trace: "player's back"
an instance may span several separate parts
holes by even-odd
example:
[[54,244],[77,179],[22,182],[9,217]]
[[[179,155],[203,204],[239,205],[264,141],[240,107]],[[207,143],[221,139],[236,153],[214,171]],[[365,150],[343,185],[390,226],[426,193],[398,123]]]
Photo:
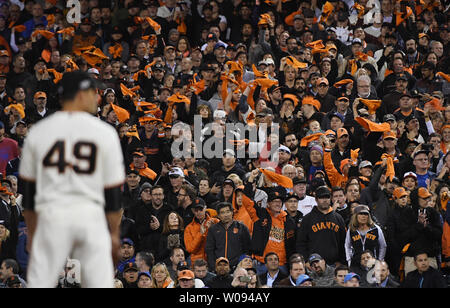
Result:
[[20,170],[21,177],[36,181],[36,211],[41,206],[50,205],[87,203],[104,204],[104,188],[116,186],[124,182],[123,157],[118,136],[113,127],[84,112],[56,112],[56,113],[39,122],[31,128],[24,144],[23,155]]

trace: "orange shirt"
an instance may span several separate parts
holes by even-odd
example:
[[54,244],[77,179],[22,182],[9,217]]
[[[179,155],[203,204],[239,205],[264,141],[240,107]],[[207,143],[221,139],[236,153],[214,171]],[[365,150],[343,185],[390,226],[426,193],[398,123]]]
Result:
[[279,258],[279,262],[281,266],[286,264],[286,260],[285,239],[285,229],[284,225],[286,220],[287,212],[283,211],[276,217],[273,216],[271,210],[267,209],[271,216],[272,220],[272,224],[270,233],[269,238],[264,251],[263,256],[254,256],[259,262],[264,263],[264,257],[267,253],[271,252],[275,252]]

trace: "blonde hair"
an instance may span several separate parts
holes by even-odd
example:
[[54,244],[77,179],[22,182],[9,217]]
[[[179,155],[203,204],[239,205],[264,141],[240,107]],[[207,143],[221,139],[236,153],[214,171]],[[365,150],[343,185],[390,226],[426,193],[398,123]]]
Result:
[[234,183],[236,187],[237,186],[243,185],[243,182],[238,175],[233,173],[234,174],[230,174],[227,178],[227,179],[231,179]]
[[[358,214],[354,213],[356,214],[353,214],[350,220],[349,227],[351,231],[357,231],[360,226],[357,219]],[[368,216],[368,221],[367,223],[369,227],[374,227],[375,225],[374,221],[372,219],[370,213]]]
[[[151,288],[159,288],[157,282],[155,278],[155,273],[156,269],[162,268],[166,276],[165,281],[166,283],[169,279],[171,282],[170,274],[168,270],[166,265],[163,263],[158,263],[152,268],[151,273],[152,280],[152,284]],[[164,285],[163,286],[164,288]]]
[[10,233],[9,229],[8,229],[4,226],[3,226],[5,229],[5,234],[1,237],[0,238],[0,243],[5,241],[10,237]]

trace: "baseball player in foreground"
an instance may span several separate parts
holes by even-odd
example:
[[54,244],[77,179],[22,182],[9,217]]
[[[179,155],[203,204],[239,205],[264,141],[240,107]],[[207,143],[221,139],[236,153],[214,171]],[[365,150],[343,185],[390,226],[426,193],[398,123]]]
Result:
[[115,253],[118,252],[119,242],[120,208],[120,188],[125,179],[123,158],[118,135],[113,127],[93,116],[97,111],[97,102],[96,81],[90,78],[88,74],[80,71],[65,73],[57,88],[61,98],[62,110],[35,124],[25,140],[19,172],[24,192],[24,215],[29,232],[29,240],[28,247],[31,252],[27,276],[29,288],[51,288],[56,286],[59,272],[64,265],[68,256],[77,259],[81,262],[81,278],[83,287],[92,288],[102,288],[113,287]]

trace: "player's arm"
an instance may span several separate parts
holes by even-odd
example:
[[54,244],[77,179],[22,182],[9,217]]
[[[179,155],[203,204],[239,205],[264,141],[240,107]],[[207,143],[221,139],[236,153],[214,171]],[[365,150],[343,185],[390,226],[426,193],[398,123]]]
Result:
[[114,263],[116,264],[118,260],[118,255],[120,244],[120,226],[121,222],[122,214],[123,213],[120,200],[121,200],[121,188],[122,184],[114,187],[104,189],[105,203],[105,213],[111,237],[112,243],[112,254]]
[[35,211],[35,202],[36,186],[36,182],[31,180],[24,179],[23,177],[19,177],[19,185],[22,189],[23,199],[23,205],[24,209],[23,214],[28,231],[27,249],[29,253],[31,250],[31,246],[33,237],[36,229],[37,221],[37,214]]

